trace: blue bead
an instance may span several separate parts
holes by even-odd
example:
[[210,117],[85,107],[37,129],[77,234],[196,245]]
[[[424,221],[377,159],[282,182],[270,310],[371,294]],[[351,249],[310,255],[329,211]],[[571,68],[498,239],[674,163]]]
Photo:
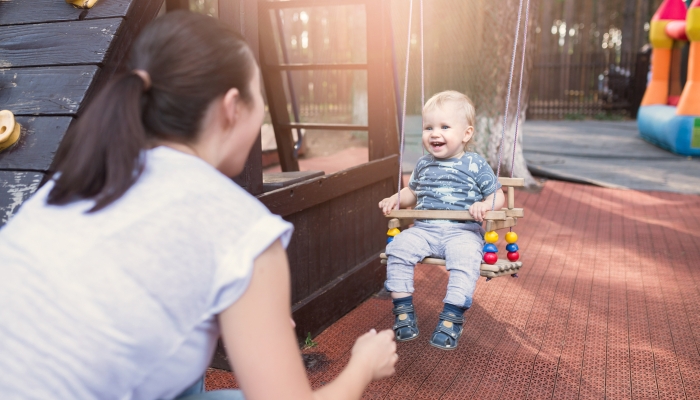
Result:
[[498,252],[498,249],[496,245],[494,244],[488,243],[490,244],[485,244],[483,250],[485,252],[491,252],[495,253]]
[[387,239],[387,244],[392,242],[394,239],[394,237],[393,236],[389,236]]
[[509,244],[506,246],[506,250],[509,252],[514,252],[519,250],[519,248],[517,244],[513,243],[511,244]]

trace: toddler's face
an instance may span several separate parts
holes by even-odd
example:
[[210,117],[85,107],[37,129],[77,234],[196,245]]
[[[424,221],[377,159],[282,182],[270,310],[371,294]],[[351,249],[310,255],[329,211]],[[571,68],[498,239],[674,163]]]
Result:
[[448,103],[427,111],[423,115],[423,127],[422,140],[424,148],[435,157],[440,159],[457,158],[463,156],[465,146],[474,134],[474,128],[467,123],[466,119],[454,104]]

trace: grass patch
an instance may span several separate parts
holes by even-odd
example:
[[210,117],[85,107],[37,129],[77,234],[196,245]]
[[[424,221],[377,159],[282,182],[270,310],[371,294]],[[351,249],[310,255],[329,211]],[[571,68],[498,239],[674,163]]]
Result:
[[312,348],[317,346],[319,344],[313,340],[310,332],[308,332],[304,344],[304,348]]

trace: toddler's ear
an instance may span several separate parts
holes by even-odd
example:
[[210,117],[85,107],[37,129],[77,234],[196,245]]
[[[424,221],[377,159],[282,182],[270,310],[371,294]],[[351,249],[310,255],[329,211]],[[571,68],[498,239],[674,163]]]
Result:
[[464,140],[463,138],[463,143],[467,143],[473,137],[475,130],[473,126],[468,126],[466,130],[465,131]]

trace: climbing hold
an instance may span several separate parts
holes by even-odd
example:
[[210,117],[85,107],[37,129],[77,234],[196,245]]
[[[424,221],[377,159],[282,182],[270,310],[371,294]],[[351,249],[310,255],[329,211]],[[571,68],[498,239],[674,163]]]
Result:
[[20,124],[16,123],[13,113],[7,110],[2,110],[0,113],[0,151],[4,150],[12,145],[17,142],[20,136],[20,131],[21,129]]
[[515,252],[508,252],[507,254],[507,258],[512,262],[514,262],[518,260],[519,258],[519,254],[516,250]]
[[511,244],[516,242],[518,238],[518,237],[516,233],[511,231],[512,232],[507,232],[505,236],[506,242],[511,243]]
[[497,246],[491,243],[487,243],[489,244],[484,245],[483,251],[484,253],[491,252],[495,253],[499,251],[498,250]]
[[488,264],[494,264],[497,262],[498,258],[497,254],[492,252],[487,252],[489,253],[484,253],[483,258],[484,262],[485,262]]
[[497,232],[493,231],[488,231],[484,236],[484,240],[488,243],[494,243],[499,240],[498,239],[499,237]]
[[394,239],[394,237],[393,236],[389,236],[387,239],[387,244],[392,242]]
[[506,245],[506,249],[509,253],[510,252],[518,251],[519,249],[518,245],[514,243]]
[[398,235],[400,232],[401,231],[397,228],[393,228],[388,230],[387,235],[392,237]]

